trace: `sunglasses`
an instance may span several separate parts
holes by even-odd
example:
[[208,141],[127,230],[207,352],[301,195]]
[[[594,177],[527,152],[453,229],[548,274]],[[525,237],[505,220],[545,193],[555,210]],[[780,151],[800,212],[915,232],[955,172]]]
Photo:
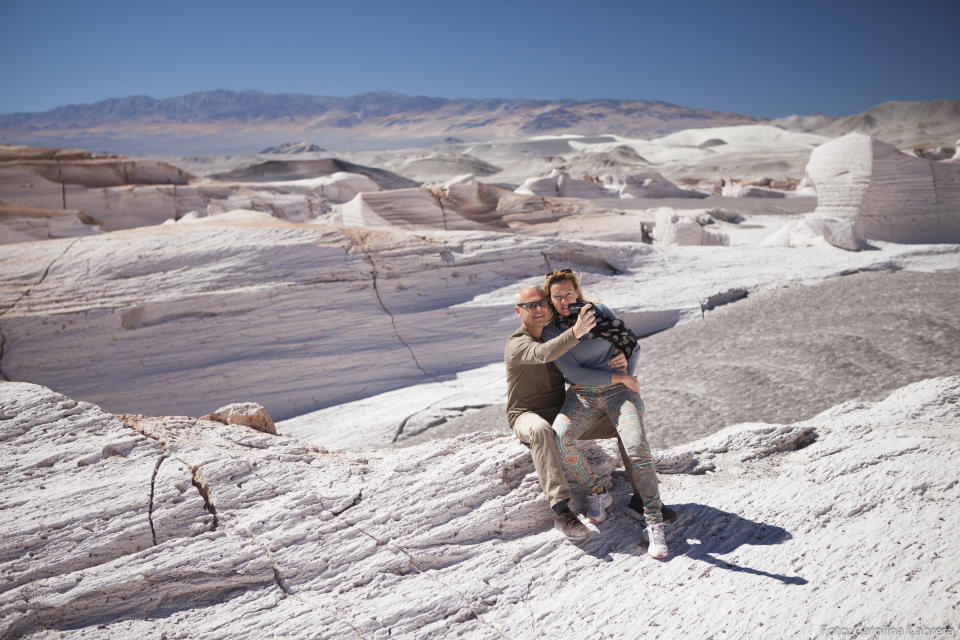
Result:
[[547,298],[543,298],[534,301],[518,303],[517,307],[520,307],[524,309],[531,310],[541,307],[545,307],[547,304]]
[[568,268],[564,268],[566,269],[556,270],[551,272],[547,274],[546,273],[546,277],[549,277],[555,274],[572,274],[572,270]]

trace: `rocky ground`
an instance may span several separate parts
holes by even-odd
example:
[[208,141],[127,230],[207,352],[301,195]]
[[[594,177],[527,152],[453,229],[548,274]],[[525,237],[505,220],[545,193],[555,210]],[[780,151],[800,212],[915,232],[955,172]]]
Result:
[[5,487],[0,512],[0,632],[3,638],[412,638],[435,637],[501,638],[571,636],[633,638],[644,628],[664,637],[816,637],[839,627],[848,638],[861,628],[932,629],[955,634],[958,616],[956,568],[960,559],[952,534],[960,524],[960,489],[952,469],[960,450],[954,433],[960,425],[960,377],[927,380],[898,390],[879,403],[847,402],[798,424],[742,424],[658,455],[662,495],[681,516],[669,529],[670,556],[662,563],[647,557],[637,522],[620,514],[629,492],[624,476],[599,461],[606,452],[595,446],[588,453],[616,496],[611,516],[584,545],[572,546],[555,532],[527,450],[510,436],[477,433],[400,450],[328,453],[291,438],[196,419],[117,416],[27,383],[0,383],[0,473]]
[[[786,286],[765,291],[715,309],[668,330],[641,339],[642,355],[637,373],[643,387],[649,439],[654,447],[669,447],[703,437],[727,425],[745,421],[790,422],[805,419],[840,402],[852,399],[877,400],[902,385],[931,377],[954,374],[960,361],[960,302],[954,292],[960,279],[958,270],[935,272],[880,271],[835,276],[817,284]],[[396,443],[402,447],[473,431],[498,430],[506,434],[505,405],[498,402],[445,421],[434,415],[435,426],[405,436]]]

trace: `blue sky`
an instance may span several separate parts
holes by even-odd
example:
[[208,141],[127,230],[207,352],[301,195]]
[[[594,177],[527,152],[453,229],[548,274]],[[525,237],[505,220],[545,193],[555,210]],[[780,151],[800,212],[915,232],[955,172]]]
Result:
[[856,0],[779,2],[674,0],[487,1],[482,2],[375,0],[363,2],[218,0],[146,2],[135,0],[1,0],[0,5],[0,113],[47,110],[54,107],[138,94],[161,98],[210,89],[244,89],[339,96],[381,90],[442,97],[609,98],[663,100],[686,106],[772,117],[801,113],[852,114],[888,100],[960,99],[960,0]]

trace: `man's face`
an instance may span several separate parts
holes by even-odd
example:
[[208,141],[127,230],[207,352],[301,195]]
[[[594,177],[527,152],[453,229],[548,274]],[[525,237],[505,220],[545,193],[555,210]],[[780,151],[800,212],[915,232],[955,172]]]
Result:
[[521,304],[515,307],[515,311],[525,327],[542,328],[547,322],[549,317],[547,297],[544,291],[538,288],[524,289],[520,294],[521,298]]

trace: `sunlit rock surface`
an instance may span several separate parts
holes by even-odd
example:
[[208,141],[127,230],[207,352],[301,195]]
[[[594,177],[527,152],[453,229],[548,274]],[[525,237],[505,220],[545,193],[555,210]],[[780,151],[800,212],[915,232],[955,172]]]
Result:
[[661,247],[629,242],[582,241],[486,231],[364,229],[284,222],[264,213],[241,211],[167,225],[68,239],[6,245],[0,257],[0,328],[4,342],[0,371],[7,379],[37,382],[116,412],[202,415],[229,402],[258,401],[277,420],[423,382],[446,382],[460,372],[502,361],[503,340],[516,328],[511,298],[519,286],[539,281],[554,267],[581,271],[589,293],[612,307],[642,336],[702,315],[701,301],[734,287],[757,291],[790,282],[815,282],[844,271],[871,268],[957,268],[959,258],[953,245],[885,245],[881,250],[853,253],[832,248]]
[[853,221],[856,235],[860,238],[901,242],[960,242],[960,166],[910,156],[885,143],[860,133],[851,133],[816,148],[811,154],[806,173],[816,186],[818,195],[817,215],[826,218],[845,218]]
[[[36,385],[0,383],[0,445],[3,451],[1,631],[6,638],[112,638],[161,634],[168,638],[334,638],[356,635],[369,638],[585,636],[601,628],[609,638],[635,638],[638,628],[684,629],[684,633],[703,638],[724,630],[744,636],[814,636],[827,626],[941,627],[956,622],[955,569],[960,558],[952,537],[960,522],[960,488],[951,469],[960,451],[960,377],[927,380],[898,390],[881,403],[847,402],[799,424],[742,424],[658,455],[661,495],[680,515],[666,533],[671,555],[662,563],[647,557],[639,523],[621,514],[630,491],[622,471],[614,469],[608,441],[585,448],[615,498],[609,517],[585,544],[573,546],[555,531],[527,450],[513,436],[479,433],[402,450],[327,453],[297,440],[190,418],[116,417]],[[579,490],[571,505],[584,508]]]
[[28,242],[53,238],[66,238],[99,233],[100,227],[96,220],[76,210],[60,209],[38,209],[0,204],[0,244],[19,242]]

